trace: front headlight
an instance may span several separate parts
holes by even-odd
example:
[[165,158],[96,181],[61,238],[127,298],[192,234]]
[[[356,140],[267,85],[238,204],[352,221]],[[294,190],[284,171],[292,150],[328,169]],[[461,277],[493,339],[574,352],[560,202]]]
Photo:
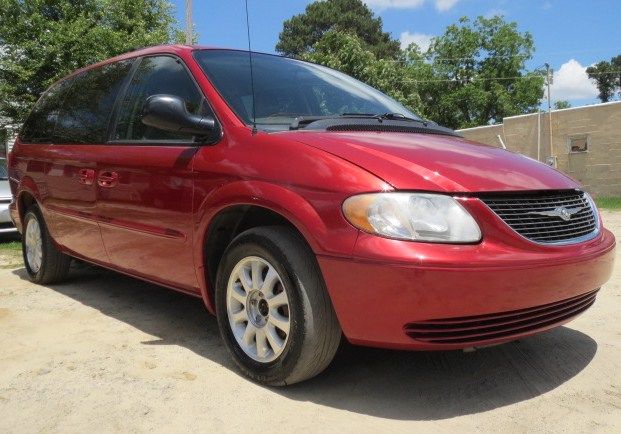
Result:
[[348,221],[357,228],[366,232],[395,239],[451,243],[470,243],[479,241],[481,237],[481,231],[473,218],[462,206],[458,201],[449,196],[437,194],[388,192],[357,195],[349,198],[343,203],[343,212]]

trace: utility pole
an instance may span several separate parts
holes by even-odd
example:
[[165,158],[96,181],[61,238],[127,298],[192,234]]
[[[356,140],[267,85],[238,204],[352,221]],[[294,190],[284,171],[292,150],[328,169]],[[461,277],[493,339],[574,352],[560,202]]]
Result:
[[185,0],[185,16],[186,22],[185,39],[185,43],[190,46],[193,42],[193,34],[192,11],[192,0]]
[[552,167],[556,167],[556,157],[553,146],[552,128],[551,105],[551,87],[553,80],[553,72],[548,63],[545,63],[546,71],[547,98],[548,108],[549,134],[550,159],[549,163]]

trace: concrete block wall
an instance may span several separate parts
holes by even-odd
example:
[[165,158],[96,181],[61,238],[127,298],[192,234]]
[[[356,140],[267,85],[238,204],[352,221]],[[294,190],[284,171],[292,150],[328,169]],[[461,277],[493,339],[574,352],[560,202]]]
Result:
[[[550,149],[550,125],[547,113],[523,115],[505,118],[502,124],[465,129],[459,131],[465,138],[495,146],[501,146],[497,136],[500,135],[509,150],[518,152],[543,162],[550,156],[556,156],[557,168],[583,184],[588,191],[596,196],[608,196],[621,197],[621,101],[553,111],[551,115],[552,123],[552,149]],[[588,151],[583,153],[570,152],[570,140],[572,138],[588,137]]]

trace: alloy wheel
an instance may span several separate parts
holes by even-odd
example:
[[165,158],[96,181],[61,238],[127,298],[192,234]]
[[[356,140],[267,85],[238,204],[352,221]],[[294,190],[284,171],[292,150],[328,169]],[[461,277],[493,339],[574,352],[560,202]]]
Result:
[[31,271],[36,274],[40,270],[43,256],[43,243],[40,225],[36,218],[31,218],[28,222],[25,235],[25,248],[28,265]]
[[227,313],[230,326],[237,342],[245,354],[254,360],[263,363],[269,363],[278,358],[284,350],[287,343],[290,331],[290,312],[288,296],[282,281],[274,266],[264,259],[256,256],[248,256],[239,261],[232,270],[228,281],[226,297]]

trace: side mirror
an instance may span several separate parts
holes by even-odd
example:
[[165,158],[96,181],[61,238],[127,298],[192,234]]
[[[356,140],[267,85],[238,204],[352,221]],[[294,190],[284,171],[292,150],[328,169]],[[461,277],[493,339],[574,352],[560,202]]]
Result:
[[208,116],[195,115],[188,112],[184,100],[176,96],[172,95],[159,94],[148,97],[145,103],[141,120],[143,124],[162,130],[170,132],[186,133],[191,135],[204,136],[215,130],[216,127],[215,118]]

